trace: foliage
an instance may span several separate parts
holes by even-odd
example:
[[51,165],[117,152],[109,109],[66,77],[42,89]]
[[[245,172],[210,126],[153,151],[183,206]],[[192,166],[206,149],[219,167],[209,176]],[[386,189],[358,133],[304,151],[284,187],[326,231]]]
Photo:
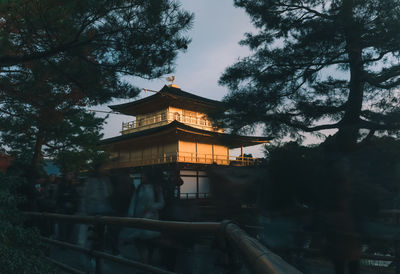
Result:
[[23,225],[24,219],[21,214],[17,209],[17,205],[21,200],[15,195],[16,187],[23,183],[17,177],[11,176],[5,176],[0,173],[0,255],[0,273],[56,273],[56,271],[43,261],[41,250],[45,247],[39,242],[39,231],[28,228]]
[[338,196],[338,180],[344,180],[351,183],[351,192],[354,209],[358,212],[372,214],[379,208],[391,208],[399,206],[400,185],[398,184],[400,177],[400,142],[394,138],[374,138],[367,144],[349,154],[334,153],[326,149],[326,145],[311,147],[301,146],[294,142],[270,149],[268,168],[272,184],[265,184],[263,192],[264,202],[264,207],[273,208],[289,208],[301,206],[306,206],[310,208],[319,208],[328,207]]
[[72,171],[76,173],[86,171],[90,171],[100,164],[107,162],[109,158],[109,153],[102,151],[94,144],[89,147],[85,147],[81,150],[62,150],[57,153],[55,157],[55,162],[61,169],[63,173],[70,171]]
[[[88,113],[84,108],[71,105],[65,110],[59,109],[67,103],[60,98],[57,102],[57,94],[53,94],[49,95],[49,100],[31,100],[29,95],[30,91],[21,91],[20,93],[24,95],[15,100],[10,99],[3,104],[10,114],[4,114],[0,115],[0,124],[2,124],[2,131],[1,138],[5,144],[9,147],[9,152],[17,158],[26,159],[26,162],[32,162],[32,159],[39,160],[41,155],[37,150],[44,151],[44,156],[56,159],[61,163],[61,158],[68,154],[72,164],[77,167],[80,165],[84,166],[87,160],[99,154],[96,146],[101,137],[102,124],[104,119],[95,117],[93,113]],[[42,95],[42,90],[38,90],[34,95],[38,96]]]
[[398,30],[400,23],[400,2],[396,0],[379,1],[375,0],[336,0],[332,1],[296,0],[285,1],[277,0],[235,0],[235,5],[246,10],[258,32],[254,33],[247,33],[241,44],[249,47],[253,53],[227,69],[220,79],[220,83],[230,88],[230,94],[224,99],[228,106],[225,115],[219,118],[234,130],[247,129],[249,125],[262,124],[267,134],[279,139],[289,136],[301,139],[307,133],[321,135],[320,131],[326,129],[337,130],[333,143],[336,149],[351,150],[363,136],[372,137],[375,133],[384,134],[397,134],[400,127],[399,106],[400,62],[400,34]]
[[314,194],[322,189],[316,185],[319,169],[320,171],[323,155],[319,149],[300,146],[296,142],[291,142],[279,147],[273,147],[269,148],[267,168],[271,182],[264,185],[263,195],[264,207],[271,208],[289,208],[304,205],[310,207],[315,203]]
[[[62,171],[75,171],[77,172],[89,168],[95,161],[104,161],[109,155],[99,149],[98,144],[103,134],[100,133],[104,119],[95,117],[93,113],[88,113],[85,111],[81,110],[69,120],[65,120],[59,125],[55,127],[52,131],[57,133],[49,146],[47,143],[46,153],[54,158],[56,164],[61,167]],[[58,134],[57,130],[61,130],[62,132]]]
[[66,158],[82,159],[74,163],[84,162],[85,158],[98,155],[95,145],[101,137],[100,132],[103,120],[85,111],[85,107],[107,103],[113,98],[126,98],[136,96],[139,90],[126,81],[126,76],[135,76],[149,78],[157,77],[172,71],[174,60],[178,52],[186,49],[190,40],[182,34],[191,26],[192,15],[181,9],[177,3],[171,0],[142,1],[136,0],[103,0],[97,1],[85,0],[52,0],[36,1],[16,0],[0,2],[0,122],[1,138],[6,149],[19,156],[30,157],[32,165],[39,166],[43,149],[47,156],[57,156],[59,161],[65,163]]
[[64,62],[64,70],[74,75],[78,81],[85,82],[85,78],[95,77],[104,83],[100,87],[114,89],[118,85],[117,73],[154,78],[170,71],[172,63],[178,51],[186,48],[190,40],[181,34],[190,26],[192,15],[180,8],[178,2],[167,0],[144,1],[140,0],[49,0],[36,1],[15,0],[0,2],[1,23],[0,34],[1,39],[0,48],[0,66],[12,68],[20,64],[43,58],[49,62]]

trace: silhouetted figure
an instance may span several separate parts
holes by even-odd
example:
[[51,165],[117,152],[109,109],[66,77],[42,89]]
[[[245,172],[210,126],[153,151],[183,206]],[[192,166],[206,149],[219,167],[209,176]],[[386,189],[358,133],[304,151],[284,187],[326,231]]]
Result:
[[[160,182],[153,180],[158,178],[155,178],[150,171],[143,173],[141,183],[135,191],[131,200],[128,211],[128,217],[154,219],[159,219],[159,212],[165,205],[162,188]],[[151,242],[151,241],[160,236],[160,232],[141,229],[130,229],[131,232],[129,236],[130,240],[134,240],[135,246],[137,247],[141,261],[148,264],[151,259],[154,247]]]
[[46,188],[45,191],[46,191],[46,195],[51,202],[52,212],[55,210],[56,204],[56,197],[58,186],[60,182],[59,178],[56,177],[56,175],[52,174],[47,178]]
[[[128,173],[124,172],[120,172],[112,175],[111,178],[112,192],[109,201],[112,209],[111,216],[122,217],[127,216],[128,209],[131,197],[133,192],[134,186],[132,181]],[[107,233],[106,237],[108,244],[111,248],[111,250],[114,255],[120,255],[119,244],[120,238],[120,234],[122,227],[118,226],[107,226]]]
[[[75,184],[74,175],[72,172],[67,172],[64,176],[58,188],[57,199],[57,208],[59,213],[72,215],[75,214],[78,208],[78,203],[79,199]],[[59,239],[62,241],[71,241],[72,231],[73,233],[74,224],[70,222],[59,222]]]
[[[110,198],[112,191],[112,187],[108,170],[105,168],[104,164],[97,164],[94,168],[94,173],[89,177],[87,179],[84,185],[83,197],[81,210],[83,214],[91,216],[112,216],[112,209],[110,203]],[[85,245],[89,248],[96,248],[101,250],[104,248],[103,244],[103,233],[106,233],[102,226],[84,226],[82,224],[79,228],[79,242]],[[101,237],[101,241],[97,241],[97,237]]]
[[24,172],[21,177],[24,181],[18,189],[18,193],[22,196],[23,200],[19,205],[19,209],[23,211],[39,211],[38,199],[40,195],[39,188],[40,190],[40,180],[41,176],[39,171],[34,167],[29,167],[25,168]]
[[87,179],[85,190],[85,195],[84,193],[86,207],[85,210],[88,215],[99,215],[106,216],[111,215],[112,209],[110,203],[110,198],[112,191],[112,187],[109,175],[107,170],[100,164],[95,167],[95,174]]
[[[43,182],[41,186],[41,190],[42,198],[39,204],[40,208],[40,211],[53,213],[57,213],[57,191],[58,185],[61,181],[57,181],[57,177],[54,174],[47,177]],[[42,220],[43,224],[43,235],[47,237],[55,234],[55,222],[51,219],[45,219],[47,220]]]
[[[165,204],[164,208],[160,212],[160,219],[164,220],[175,221],[182,218],[180,212],[182,209],[182,205],[179,205],[176,201],[180,194],[179,191],[180,186],[183,185],[183,181],[178,172],[177,174],[168,174],[168,178],[164,179],[164,173],[159,172],[157,182],[162,182]],[[192,242],[188,243],[180,237],[176,237],[171,235],[172,234],[161,233],[161,236],[157,240],[160,247],[161,263],[163,268],[169,271],[175,271],[175,268],[179,249],[187,247],[187,245],[192,245]]]
[[[46,179],[42,171],[38,167],[30,166],[25,166],[15,165],[10,168],[10,174],[14,174],[14,176],[19,176],[21,183],[16,190],[16,195],[22,198],[21,202],[18,204],[18,208],[22,211],[27,211],[40,212],[46,210],[45,206],[45,195],[43,186],[44,186]],[[49,236],[51,231],[48,226],[49,222],[45,220],[40,220],[31,218],[33,219],[27,219],[24,224],[28,227],[37,227],[42,235]]]
[[[56,202],[51,195],[52,194],[49,190],[49,186],[50,182],[48,177],[43,175],[43,176],[37,178],[35,184],[36,196],[37,208],[36,210],[40,212],[56,212]],[[54,233],[54,224],[52,220],[48,219],[40,220],[38,224],[39,229],[42,236],[48,237]]]

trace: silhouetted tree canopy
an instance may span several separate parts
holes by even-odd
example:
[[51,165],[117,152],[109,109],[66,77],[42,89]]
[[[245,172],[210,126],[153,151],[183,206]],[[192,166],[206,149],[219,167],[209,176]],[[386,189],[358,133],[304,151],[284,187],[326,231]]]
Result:
[[139,1],[135,0],[85,0],[49,0],[37,1],[16,0],[0,2],[0,126],[2,143],[7,149],[32,160],[33,165],[39,165],[43,147],[48,154],[66,156],[68,151],[81,152],[82,146],[94,147],[100,137],[102,120],[85,111],[85,107],[107,103],[113,98],[129,98],[137,95],[139,90],[127,81],[127,76],[135,76],[145,78],[155,78],[172,71],[175,59],[179,51],[184,51],[191,40],[183,34],[191,25],[193,15],[181,9],[179,4],[172,0]]
[[263,124],[267,134],[279,138],[287,136],[300,137],[306,132],[316,134],[325,129],[338,130],[332,143],[346,150],[351,148],[365,136],[371,137],[375,134],[397,134],[400,127],[399,103],[400,65],[399,59],[400,47],[400,0],[380,0],[335,0],[331,1],[313,0],[292,0],[288,1],[274,0],[234,0],[235,5],[246,10],[258,31],[254,33],[247,33],[241,44],[249,47],[252,51],[251,55],[241,59],[225,71],[220,80],[220,84],[227,86],[231,91],[225,100],[229,106],[222,120],[234,130],[246,129],[248,125]]
[[123,79],[128,75],[149,78],[154,78],[170,72],[173,68],[173,61],[179,51],[186,49],[190,40],[182,34],[191,26],[192,15],[182,10],[176,2],[168,0],[145,1],[125,0],[113,0],[87,1],[78,0],[34,1],[16,0],[1,2],[0,7],[0,93],[1,99],[12,96],[20,90],[28,87],[23,83],[27,80],[36,81],[47,77],[61,85],[69,85],[69,89],[62,92],[71,92],[77,97],[88,97],[86,104],[101,104],[109,101],[111,97],[127,97],[136,95],[137,91]]
[[[399,186],[398,182],[400,178],[399,154],[400,148],[400,142],[394,138],[386,137],[380,138],[372,137],[368,143],[363,145],[361,149],[345,154],[326,153],[324,146],[306,147],[293,142],[288,143],[280,147],[271,147],[267,168],[271,181],[263,185],[264,208],[291,208],[303,206],[321,209],[331,206],[332,201],[341,197],[337,192],[337,186],[340,180],[351,182],[351,188],[352,206],[357,213],[363,216],[376,214],[378,209],[398,208],[400,205]],[[338,170],[337,165],[344,159],[345,167],[341,166],[342,171]]]
[[[19,92],[20,98],[9,98],[1,106],[8,111],[0,114],[0,123],[2,127],[0,138],[5,149],[16,158],[24,159],[24,162],[38,166],[43,156],[54,159],[64,169],[74,169],[86,168],[87,162],[101,156],[101,153],[97,145],[102,136],[101,131],[103,127],[104,118],[99,118],[82,107],[73,104],[69,105],[70,99],[65,94],[54,92],[44,89],[27,89]],[[34,100],[31,98],[39,98]]]
[[0,48],[0,67],[12,67],[20,64],[39,59],[47,59],[55,62],[62,60],[69,61],[67,65],[74,67],[80,62],[87,68],[97,67],[99,72],[104,71],[146,77],[156,77],[170,71],[172,63],[178,51],[188,48],[189,39],[181,34],[191,25],[192,15],[181,9],[176,1],[170,0],[156,0],[152,1],[130,0],[45,0],[38,1],[14,0],[12,1],[2,1],[0,5],[0,35],[1,39]]

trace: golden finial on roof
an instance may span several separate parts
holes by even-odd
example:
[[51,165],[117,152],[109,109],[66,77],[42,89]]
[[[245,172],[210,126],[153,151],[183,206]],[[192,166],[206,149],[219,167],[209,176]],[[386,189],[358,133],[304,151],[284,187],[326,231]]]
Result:
[[167,77],[166,80],[172,83],[171,84],[167,86],[170,87],[179,88],[179,86],[174,84],[175,76],[169,76],[171,77]]

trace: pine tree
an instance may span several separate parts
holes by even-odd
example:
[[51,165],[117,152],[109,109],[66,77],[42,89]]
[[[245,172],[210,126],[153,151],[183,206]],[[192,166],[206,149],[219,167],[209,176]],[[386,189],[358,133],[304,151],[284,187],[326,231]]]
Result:
[[331,1],[313,0],[235,0],[235,5],[246,10],[258,32],[254,34],[248,33],[241,44],[249,47],[252,51],[251,56],[243,58],[227,69],[219,82],[231,90],[225,100],[229,106],[222,118],[233,130],[246,129],[248,125],[263,124],[266,132],[279,139],[289,135],[301,138],[305,132],[319,134],[321,130],[330,129],[337,130],[332,140],[333,148],[348,151],[355,147],[363,137],[369,138],[375,134],[397,134],[400,127],[399,104],[400,64],[399,60],[400,46],[400,0],[335,0]]
[[[6,149],[30,159],[33,165],[38,166],[43,153],[64,158],[71,152],[96,154],[94,147],[100,137],[102,120],[85,111],[85,107],[107,103],[113,98],[128,98],[136,96],[139,90],[127,81],[127,76],[134,76],[146,78],[155,78],[172,71],[175,58],[179,51],[184,51],[190,41],[183,33],[191,26],[192,15],[181,9],[177,2],[170,0],[142,1],[134,0],[67,0],[49,0],[37,1],[16,0],[0,2],[0,137]],[[83,152],[84,147],[90,150]]]

